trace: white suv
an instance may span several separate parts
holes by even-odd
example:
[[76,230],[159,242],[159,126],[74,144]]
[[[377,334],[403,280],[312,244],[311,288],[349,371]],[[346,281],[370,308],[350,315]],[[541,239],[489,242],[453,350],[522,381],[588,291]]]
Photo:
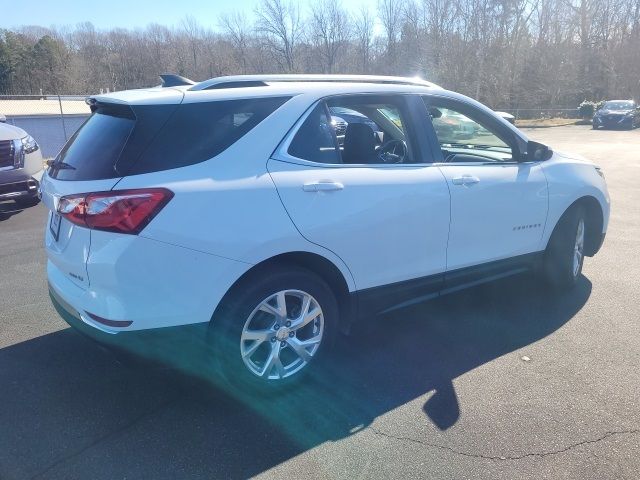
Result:
[[[178,361],[184,351],[202,347],[229,380],[277,386],[321,366],[336,333],[348,331],[354,321],[484,282],[531,270],[543,275],[557,288],[572,287],[580,275],[584,256],[594,256],[603,242],[609,218],[609,197],[601,170],[584,159],[554,152],[544,145],[528,140],[523,133],[478,102],[424,81],[393,77],[343,76],[270,76],[219,77],[198,84],[168,75],[161,87],[90,97],[93,114],[68,143],[42,178],[43,200],[50,211],[45,232],[50,292],[58,311],[73,326],[105,343],[151,357],[160,352]],[[338,143],[332,110],[356,112],[341,119],[344,139]]]

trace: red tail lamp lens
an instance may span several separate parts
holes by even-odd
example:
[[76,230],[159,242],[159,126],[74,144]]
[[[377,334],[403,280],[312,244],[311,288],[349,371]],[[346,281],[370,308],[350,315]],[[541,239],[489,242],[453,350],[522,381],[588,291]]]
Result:
[[130,234],[138,234],[151,221],[173,196],[173,192],[163,188],[124,190],[92,193],[62,197],[59,202],[58,211],[62,216],[75,224],[87,227],[91,229]]

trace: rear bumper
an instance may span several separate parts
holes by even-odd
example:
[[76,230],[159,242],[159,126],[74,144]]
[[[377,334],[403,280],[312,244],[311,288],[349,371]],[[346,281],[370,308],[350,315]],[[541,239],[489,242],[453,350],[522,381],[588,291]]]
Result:
[[[229,288],[248,268],[246,264],[138,236],[92,231],[78,227],[73,230],[63,230],[63,223],[59,240],[55,241],[49,227],[45,227],[45,243],[48,256],[47,271],[49,283],[56,292],[79,312],[88,325],[109,334],[119,334],[127,332],[152,330],[194,324],[208,324],[220,301]],[[129,322],[129,326],[105,324],[95,317],[120,322]]]
[[52,303],[59,314],[70,326],[83,335],[112,351],[129,354],[149,360],[170,364],[184,369],[193,370],[201,358],[200,354],[205,351],[208,323],[200,323],[181,326],[132,331],[125,331],[114,334],[107,333],[85,323],[82,319],[80,313],[49,285],[49,293]]

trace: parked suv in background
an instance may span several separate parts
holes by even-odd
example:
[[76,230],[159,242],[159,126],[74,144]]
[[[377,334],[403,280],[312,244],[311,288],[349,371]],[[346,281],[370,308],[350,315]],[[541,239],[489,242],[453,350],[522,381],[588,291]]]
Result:
[[620,128],[633,129],[640,124],[640,110],[635,102],[631,100],[613,100],[604,102],[601,108],[595,112],[592,122],[593,129],[604,128]]
[[[559,290],[572,287],[580,276],[584,257],[594,255],[602,245],[609,218],[609,197],[601,170],[581,157],[558,153],[532,140],[479,102],[420,80],[392,77],[344,76],[254,76],[222,77],[196,83],[169,75],[162,87],[90,97],[92,116],[74,135],[42,177],[43,201],[50,210],[45,231],[50,291],[55,307],[71,325],[106,344],[150,356],[160,352],[178,361],[186,351],[202,350],[230,382],[268,386],[283,384],[321,366],[337,333],[349,331],[355,321],[484,282],[534,270]],[[332,116],[358,112],[339,143]],[[464,125],[447,130],[445,139],[433,125],[438,118],[458,119]]]
[[37,142],[22,129],[0,121],[0,203],[11,199],[17,204],[18,208],[22,208],[38,204],[38,188],[43,169],[43,159]]

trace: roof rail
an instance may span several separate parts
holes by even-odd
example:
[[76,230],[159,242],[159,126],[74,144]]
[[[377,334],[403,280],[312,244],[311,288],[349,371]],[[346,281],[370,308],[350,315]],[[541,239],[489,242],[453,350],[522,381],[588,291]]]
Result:
[[173,74],[160,74],[159,76],[162,81],[162,87],[169,87],[189,85],[195,85],[195,82],[179,75]]
[[292,74],[273,74],[271,75],[249,75],[227,76],[213,78],[196,84],[188,89],[193,91],[224,88],[234,88],[256,86],[266,86],[268,82],[335,82],[358,83],[392,84],[403,85],[415,85],[436,88],[440,88],[438,85],[418,78],[387,76],[361,75],[350,75]]

